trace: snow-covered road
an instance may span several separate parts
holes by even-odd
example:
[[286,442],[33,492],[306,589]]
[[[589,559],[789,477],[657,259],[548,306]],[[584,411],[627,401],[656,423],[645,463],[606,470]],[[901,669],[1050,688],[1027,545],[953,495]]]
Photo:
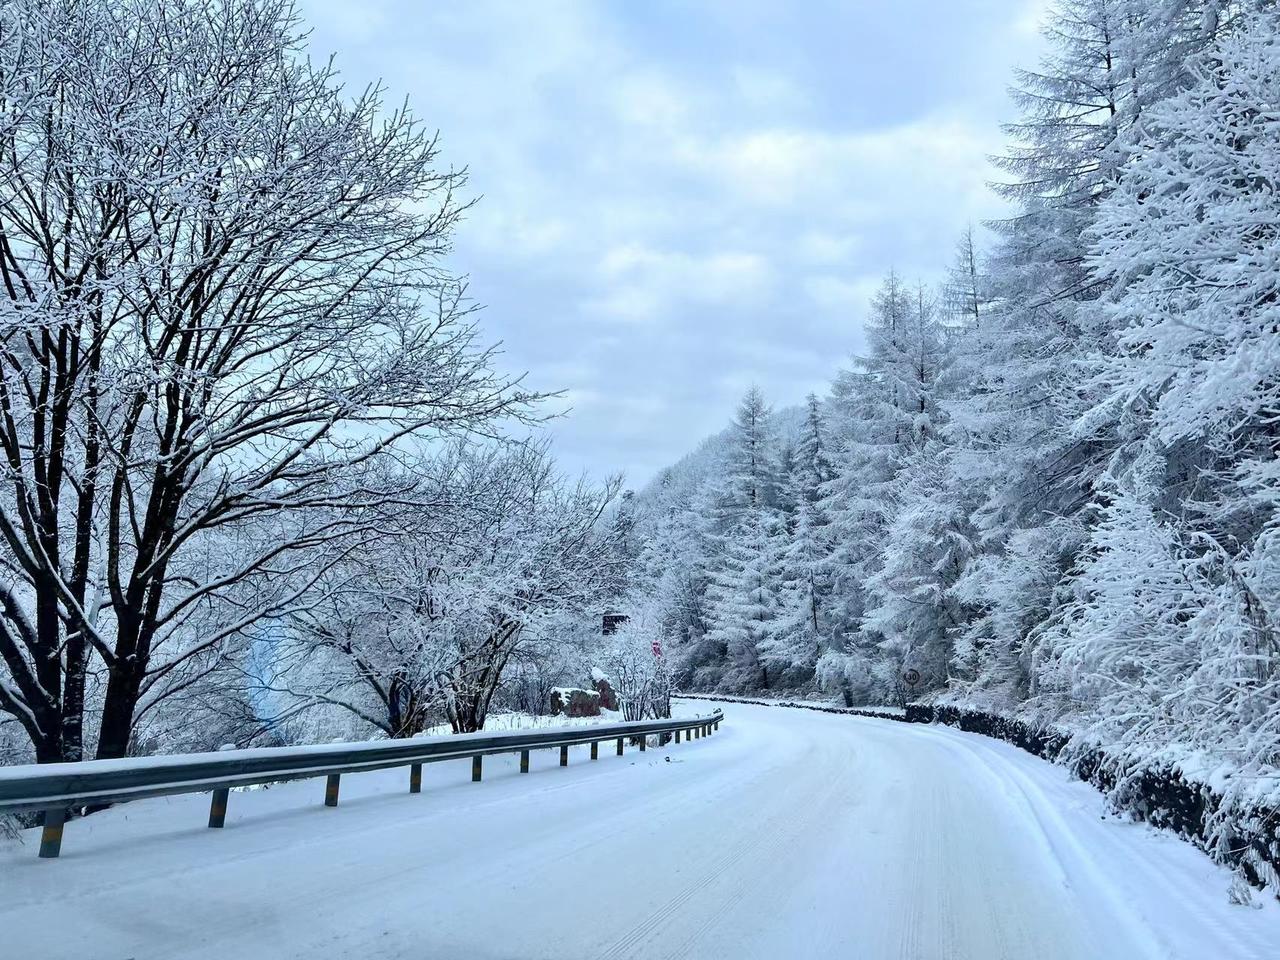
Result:
[[1102,801],[1092,789],[1008,745],[952,730],[770,707],[726,704],[723,729],[710,739],[589,761],[586,747],[574,748],[569,769],[558,768],[555,750],[535,755],[531,775],[518,775],[514,758],[489,758],[483,784],[472,784],[464,761],[427,767],[421,796],[404,793],[405,770],[345,777],[338,809],[321,806],[322,780],[233,795],[225,831],[205,830],[207,796],[141,801],[68,825],[62,860],[38,861],[30,834],[24,847],[0,844],[0,954],[45,960],[151,958],[596,958],[824,958],[934,960],[1162,958],[1268,960],[1280,957],[1280,911],[1274,901],[1257,910],[1227,903],[1228,875],[1187,844],[1141,827],[1102,818]]

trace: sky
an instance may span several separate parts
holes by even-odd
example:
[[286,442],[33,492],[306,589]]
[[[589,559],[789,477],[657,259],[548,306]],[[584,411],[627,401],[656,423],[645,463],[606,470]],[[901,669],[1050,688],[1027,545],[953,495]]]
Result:
[[859,352],[867,301],[890,267],[910,281],[937,282],[950,261],[960,233],[1006,211],[987,185],[1000,176],[988,159],[1003,148],[1001,124],[1015,118],[1007,91],[1016,66],[1035,65],[1042,0],[655,0],[571,2],[499,0],[300,0],[314,58],[333,54],[345,85],[353,89],[381,79],[393,104],[405,99],[422,122],[441,134],[441,164],[468,169],[468,190],[478,201],[458,230],[449,267],[468,276],[486,337],[503,342],[501,366],[538,390],[563,392],[554,409],[568,411],[547,427],[564,470],[599,477],[621,471],[636,488],[727,423],[741,394],[754,383],[776,407],[799,404]]

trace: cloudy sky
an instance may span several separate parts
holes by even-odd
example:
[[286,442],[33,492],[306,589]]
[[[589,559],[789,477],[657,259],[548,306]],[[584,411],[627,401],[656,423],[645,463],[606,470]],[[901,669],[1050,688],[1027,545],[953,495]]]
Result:
[[453,267],[469,276],[487,334],[504,342],[504,364],[540,389],[563,390],[570,413],[550,427],[564,467],[598,476],[621,469],[636,487],[727,422],[738,396],[754,381],[778,407],[798,403],[859,351],[866,302],[887,268],[931,282],[940,275],[964,226],[1003,211],[985,185],[997,176],[987,158],[1002,146],[1001,123],[1014,115],[1006,92],[1014,65],[1035,63],[1040,0],[603,0],[566,3],[471,0],[301,0],[315,55],[335,54],[346,84],[356,87],[381,78],[394,101],[406,96],[417,115],[441,132],[444,162],[470,169],[470,190],[481,198],[458,234]]

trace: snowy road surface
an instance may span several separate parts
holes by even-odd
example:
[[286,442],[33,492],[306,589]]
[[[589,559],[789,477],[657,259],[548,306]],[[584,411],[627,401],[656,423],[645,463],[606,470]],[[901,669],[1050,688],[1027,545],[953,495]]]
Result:
[[405,793],[406,770],[345,777],[338,809],[322,807],[323,780],[233,794],[225,831],[204,829],[207,796],[138,801],[68,826],[61,861],[39,861],[29,832],[25,846],[0,845],[0,954],[50,960],[329,958],[824,958],[930,960],[1274,959],[1280,956],[1280,911],[1274,901],[1257,910],[1227,903],[1228,875],[1189,845],[1142,827],[1103,819],[1100,796],[1055,768],[1002,743],[945,729],[760,706],[725,705],[726,722],[713,738],[617,758],[610,747],[592,764],[582,746],[560,770],[555,750],[535,754],[532,774],[518,775],[514,758],[488,758],[483,784],[471,784],[465,761],[428,766],[421,796]]

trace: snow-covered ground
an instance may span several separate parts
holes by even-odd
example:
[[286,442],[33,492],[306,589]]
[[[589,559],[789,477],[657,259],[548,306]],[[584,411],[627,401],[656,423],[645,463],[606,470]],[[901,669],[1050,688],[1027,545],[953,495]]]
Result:
[[896,705],[860,704],[854,707],[846,707],[842,698],[824,697],[811,694],[800,696],[766,697],[709,694],[688,694],[684,698],[687,703],[705,702],[713,705],[721,702],[742,703],[755,703],[769,705],[794,706],[841,711],[859,712],[901,716],[906,714],[905,708]]
[[[485,733],[505,732],[520,730],[570,726],[588,726],[627,722],[621,711],[602,710],[598,716],[572,718],[561,715],[537,715],[515,712],[495,712],[488,715],[485,722]],[[677,717],[704,715],[714,712],[715,704],[706,704],[687,699],[672,704],[672,716]],[[444,723],[422,731],[424,736],[448,735],[451,731],[449,724]]]
[[224,831],[206,830],[207,796],[140,801],[68,825],[62,860],[36,859],[34,831],[24,846],[0,845],[0,927],[5,955],[43,960],[326,957],[617,958],[851,957],[861,960],[1108,960],[1269,960],[1280,955],[1280,911],[1272,901],[1255,910],[1228,903],[1229,874],[1188,844],[1144,827],[1104,818],[1100,795],[1055,767],[998,742],[944,728],[728,703],[725,723],[715,737],[618,758],[608,749],[592,764],[581,746],[562,770],[554,750],[537,753],[529,776],[517,774],[515,757],[487,759],[484,784],[471,784],[465,761],[428,766],[421,795],[407,794],[405,770],[344,777],[340,807],[322,807],[323,782],[310,781],[233,795]]

